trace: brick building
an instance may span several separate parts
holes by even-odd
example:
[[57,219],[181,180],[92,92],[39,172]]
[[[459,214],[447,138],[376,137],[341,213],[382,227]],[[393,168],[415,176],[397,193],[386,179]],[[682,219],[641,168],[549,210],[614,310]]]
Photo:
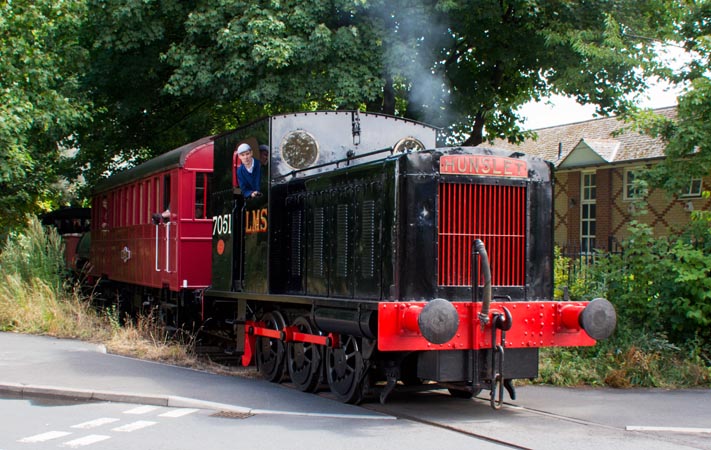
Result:
[[[711,210],[711,200],[702,198],[701,191],[710,189],[711,178],[690,179],[687,191],[674,197],[659,189],[650,189],[647,195],[648,214],[634,217],[635,203],[639,196],[634,183],[635,172],[656,164],[664,157],[664,145],[661,141],[636,132],[624,131],[617,134],[626,124],[614,117],[610,117],[535,130],[539,139],[525,141],[520,146],[497,140],[495,146],[535,155],[552,162],[556,168],[555,179],[554,237],[556,244],[570,253],[579,251],[585,253],[595,249],[614,250],[615,244],[625,238],[629,222],[634,218],[651,226],[656,236],[668,235],[689,221],[691,210]],[[676,107],[656,109],[657,114],[675,117]]]

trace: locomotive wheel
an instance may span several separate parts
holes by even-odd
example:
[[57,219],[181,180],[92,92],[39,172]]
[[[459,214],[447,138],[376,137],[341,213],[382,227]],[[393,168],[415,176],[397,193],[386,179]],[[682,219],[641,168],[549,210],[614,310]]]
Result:
[[[282,380],[284,372],[284,363],[286,351],[284,342],[280,339],[270,338],[259,336],[256,343],[256,358],[257,366],[261,375],[269,381],[277,383]],[[262,319],[268,329],[281,330],[285,328],[286,324],[283,316],[279,311],[274,311],[265,314]]]
[[[304,392],[314,392],[319,384],[323,359],[320,346],[314,344],[301,342],[289,342],[287,348],[287,364],[288,370],[292,383],[300,390]],[[315,329],[310,320],[304,316],[300,316],[294,320],[293,324],[301,333],[310,334],[316,334]]]
[[341,336],[342,340],[340,348],[334,348],[328,347],[326,353],[326,370],[328,383],[331,390],[339,400],[345,403],[358,404],[362,400],[363,392],[363,378],[364,370],[363,359],[357,339],[352,336]]

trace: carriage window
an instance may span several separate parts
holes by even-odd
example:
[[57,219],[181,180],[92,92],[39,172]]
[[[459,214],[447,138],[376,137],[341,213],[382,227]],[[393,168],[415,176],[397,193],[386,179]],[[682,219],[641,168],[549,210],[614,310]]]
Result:
[[121,226],[125,226],[129,225],[130,201],[129,191],[127,187],[126,187],[121,190],[122,207],[121,212]]
[[130,199],[129,203],[130,211],[130,225],[137,225],[137,203],[138,205],[136,194],[137,196],[137,189],[135,185],[130,186]]
[[160,200],[159,179],[160,178],[156,177],[153,180],[153,187],[154,197],[152,207],[152,211],[155,212],[159,210]]
[[101,229],[109,229],[109,203],[108,199],[106,195],[104,195],[101,200],[101,208],[99,213],[101,216],[100,221],[100,225]]
[[138,186],[138,213],[137,224],[143,224],[144,222],[144,183],[140,182]]
[[165,174],[163,181],[163,211],[169,210],[171,205],[170,204],[171,191],[170,186],[170,174]]
[[146,223],[150,223],[150,219],[152,214],[152,209],[151,204],[152,200],[151,191],[151,184],[152,186],[151,180],[147,180],[149,181],[146,181],[146,199],[145,203],[146,211],[145,217],[146,219]]
[[116,227],[120,226],[119,215],[119,206],[120,202],[119,191],[113,191],[111,194],[111,205],[112,209],[111,222],[112,227]]
[[195,197],[195,219],[205,219],[210,217],[210,204],[209,200],[210,196],[211,178],[211,174],[204,172],[196,172]]

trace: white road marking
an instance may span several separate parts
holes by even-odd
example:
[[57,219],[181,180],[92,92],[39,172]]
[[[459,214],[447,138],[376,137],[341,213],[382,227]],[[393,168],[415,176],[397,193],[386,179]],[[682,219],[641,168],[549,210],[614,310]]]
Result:
[[112,431],[123,432],[130,432],[145,428],[154,425],[158,422],[146,421],[138,421],[128,424],[112,429]]
[[55,431],[48,432],[29,437],[21,439],[17,442],[28,443],[34,443],[43,442],[67,436],[73,433],[70,432]]
[[165,417],[176,418],[185,416],[199,411],[199,409],[185,408],[180,408],[182,409],[177,409],[164,413],[158,415],[161,417]]
[[103,441],[111,438],[110,436],[102,435],[89,435],[84,437],[63,443],[61,446],[64,447],[76,448],[89,445]]
[[711,428],[702,428],[680,427],[665,427],[643,426],[626,426],[626,431],[654,431],[669,432],[692,433],[711,433]]
[[125,411],[124,410],[124,414],[132,414],[137,415],[146,414],[150,412],[154,411],[160,408],[161,407],[155,406],[145,405],[143,406],[138,407]]
[[98,427],[102,426],[106,424],[113,423],[118,421],[121,419],[113,418],[101,418],[86,422],[71,426],[71,428],[84,429],[89,429]]

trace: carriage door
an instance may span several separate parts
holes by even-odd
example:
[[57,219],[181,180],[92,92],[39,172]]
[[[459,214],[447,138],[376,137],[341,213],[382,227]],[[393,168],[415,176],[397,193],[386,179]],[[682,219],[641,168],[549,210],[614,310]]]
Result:
[[155,228],[155,271],[167,274],[175,270],[170,263],[174,256],[171,256],[171,251],[175,252],[175,246],[170,245],[176,231],[172,219],[172,215],[176,212],[171,210],[171,204],[170,200],[171,190],[171,178],[169,174],[163,176],[161,189],[158,186],[159,179],[154,179],[155,186],[157,212],[154,214],[153,221]]

